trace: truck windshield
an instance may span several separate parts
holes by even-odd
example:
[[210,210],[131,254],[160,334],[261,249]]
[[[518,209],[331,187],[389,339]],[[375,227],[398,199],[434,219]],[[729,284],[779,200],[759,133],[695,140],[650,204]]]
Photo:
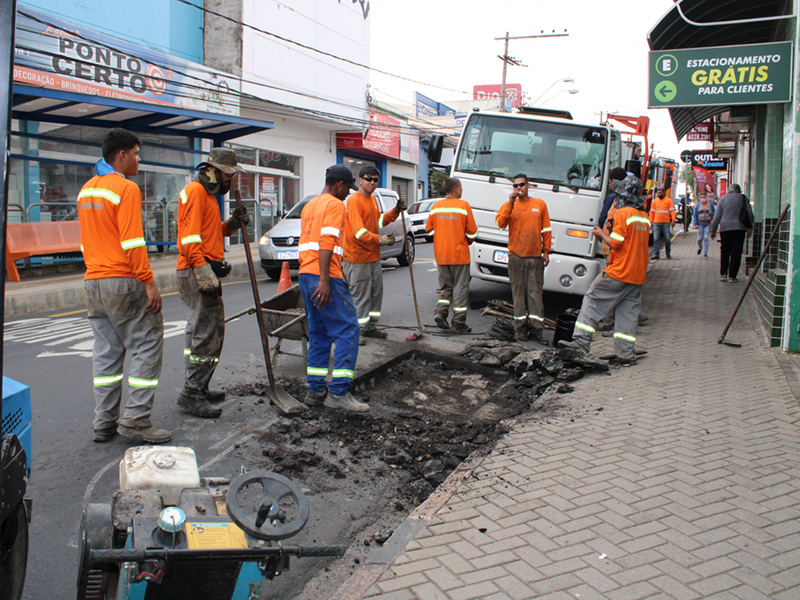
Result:
[[474,115],[463,132],[456,168],[458,172],[500,176],[510,178],[519,173],[525,173],[531,180],[562,184],[585,189],[599,190],[603,183],[607,133],[605,129],[572,124],[531,119],[509,118],[498,116]]

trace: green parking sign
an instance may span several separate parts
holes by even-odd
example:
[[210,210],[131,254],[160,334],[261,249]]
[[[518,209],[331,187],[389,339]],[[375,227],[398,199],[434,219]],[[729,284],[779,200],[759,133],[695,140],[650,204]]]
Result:
[[793,72],[793,42],[778,42],[774,43],[690,49],[655,51],[649,53],[649,89],[648,108],[686,107],[708,105],[783,103],[791,101]]

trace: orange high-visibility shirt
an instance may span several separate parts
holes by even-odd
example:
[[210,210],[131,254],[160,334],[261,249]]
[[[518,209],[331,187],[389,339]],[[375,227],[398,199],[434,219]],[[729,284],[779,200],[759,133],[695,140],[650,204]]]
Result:
[[434,252],[437,265],[461,265],[470,263],[469,245],[473,242],[477,235],[477,228],[470,205],[466,201],[456,198],[446,198],[436,202],[433,206],[428,218],[425,229],[427,233],[434,233]]
[[667,197],[660,199],[656,197],[652,201],[650,211],[650,223],[674,223],[676,219],[674,204],[671,199]]
[[398,218],[399,213],[395,207],[386,213],[381,213],[376,199],[372,196],[367,197],[356,191],[345,201],[346,219],[343,238],[343,260],[352,263],[368,263],[380,260],[379,229],[391,223]]
[[499,228],[504,229],[507,225],[509,233],[508,246],[509,252],[520,257],[538,257],[545,253],[550,254],[552,236],[549,215],[545,202],[537,198],[529,198],[525,200],[516,199],[512,212],[510,200],[506,202],[497,213],[496,222]]
[[79,193],[77,203],[80,228],[81,248],[86,266],[85,280],[119,277],[134,277],[146,285],[154,281],[147,254],[142,223],[142,207],[141,194],[137,185],[120,174],[115,172],[104,176],[95,176],[84,185]]
[[646,273],[648,262],[648,244],[651,225],[645,213],[627,205],[614,214],[614,227],[610,236],[613,241],[622,245],[618,248],[612,247],[604,272],[610,278],[630,284],[641,285],[646,282]]
[[193,181],[181,191],[178,212],[178,245],[179,255],[176,269],[196,268],[206,263],[205,257],[220,262],[224,257],[224,246],[223,237],[230,236],[230,232],[221,219],[219,206],[216,196],[207,192],[199,181]]
[[342,201],[330,194],[324,193],[310,201],[303,209],[301,215],[301,234],[299,246],[300,273],[306,273],[320,275],[319,262],[319,250],[333,250],[330,267],[330,278],[344,279],[341,267],[343,251],[340,240],[345,224],[345,207]]

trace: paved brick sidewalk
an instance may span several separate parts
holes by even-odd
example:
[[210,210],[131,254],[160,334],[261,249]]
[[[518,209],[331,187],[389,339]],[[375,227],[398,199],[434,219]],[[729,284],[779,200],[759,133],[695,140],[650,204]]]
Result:
[[[573,598],[582,599],[691,598],[800,599],[800,412],[782,367],[793,361],[761,346],[752,324],[755,320],[746,301],[730,334],[744,345],[738,349],[715,343],[744,285],[717,281],[718,249],[713,246],[710,259],[697,258],[693,233],[679,236],[673,246],[673,260],[654,263],[645,290],[644,312],[650,319],[639,331],[637,346],[650,352],[638,365],[580,381],[557,415],[518,423],[500,445],[462,481],[444,504],[415,513],[404,527],[409,533],[400,554],[382,561],[379,554],[335,596],[395,600]],[[612,339],[598,337],[592,351],[598,354],[610,351]]]

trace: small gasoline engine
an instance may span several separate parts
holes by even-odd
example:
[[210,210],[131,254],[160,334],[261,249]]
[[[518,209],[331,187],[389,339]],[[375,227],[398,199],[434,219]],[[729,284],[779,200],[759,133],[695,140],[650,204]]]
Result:
[[301,546],[281,543],[302,530],[309,516],[309,503],[299,487],[283,475],[264,471],[244,473],[232,481],[222,478],[200,478],[194,450],[183,447],[143,446],[128,449],[120,465],[120,489],[114,493],[111,504],[88,504],[82,514],[80,540],[80,559],[77,600],[251,600],[257,598],[261,583],[289,570],[290,557],[319,557],[342,556],[345,548],[340,544]]

